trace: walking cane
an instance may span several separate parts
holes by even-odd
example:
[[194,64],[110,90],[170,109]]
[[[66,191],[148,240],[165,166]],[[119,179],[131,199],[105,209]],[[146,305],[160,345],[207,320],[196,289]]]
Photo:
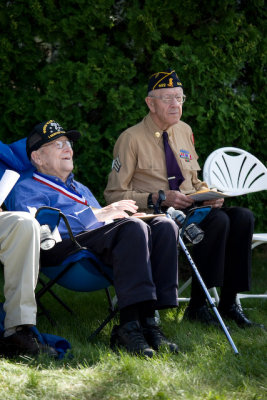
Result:
[[[225,324],[221,317],[215,304],[212,299],[208,290],[195,264],[186,247],[179,232],[179,243],[187,258],[206,296],[208,301],[216,316],[231,346],[234,351],[234,353],[238,355],[239,353],[233,341]],[[161,208],[161,204],[166,198],[165,193],[160,189],[157,203],[154,208],[156,213],[162,213]],[[187,222],[188,218],[186,217],[184,221],[183,220],[182,235],[183,235],[185,226]],[[172,218],[167,212],[166,215],[167,217]],[[178,218],[175,218],[176,223]]]
[[226,336],[235,353],[236,354],[240,354],[239,353],[229,333],[229,332],[222,319],[215,304],[212,299],[208,290],[193,260],[190,255],[180,235],[179,236],[179,243],[185,254],[197,278],[201,286],[204,291],[208,301],[214,312]]

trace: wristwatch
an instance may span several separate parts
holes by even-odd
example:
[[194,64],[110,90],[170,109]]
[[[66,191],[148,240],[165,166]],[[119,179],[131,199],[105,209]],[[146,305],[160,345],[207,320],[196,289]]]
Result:
[[151,192],[148,196],[147,202],[147,206],[149,209],[153,209],[154,208],[154,204],[152,200],[152,194]]

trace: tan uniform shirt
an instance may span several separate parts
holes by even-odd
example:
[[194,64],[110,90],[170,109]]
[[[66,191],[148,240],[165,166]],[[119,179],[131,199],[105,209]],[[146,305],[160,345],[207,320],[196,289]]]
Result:
[[[123,199],[134,199],[141,210],[147,210],[147,200],[149,193],[154,193],[161,189],[165,191],[169,190],[163,141],[162,132],[153,121],[149,113],[140,123],[124,131],[119,137],[114,147],[113,156],[112,170],[109,175],[107,186],[104,193],[105,198],[108,204]],[[180,120],[179,122],[168,129],[169,143],[174,153],[185,180],[180,186],[180,191],[185,194],[191,193],[203,188],[207,188],[206,184],[198,179],[197,173],[200,169],[197,159],[198,159],[193,142],[193,134],[190,126]]]

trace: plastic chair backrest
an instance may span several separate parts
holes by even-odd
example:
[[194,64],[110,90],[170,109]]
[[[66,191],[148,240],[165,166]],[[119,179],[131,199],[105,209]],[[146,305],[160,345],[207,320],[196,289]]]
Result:
[[205,162],[203,169],[203,180],[211,187],[215,187],[221,191],[235,193],[243,194],[265,190],[267,189],[267,169],[262,162],[250,153],[241,149],[233,147],[225,147],[216,150],[210,154]]

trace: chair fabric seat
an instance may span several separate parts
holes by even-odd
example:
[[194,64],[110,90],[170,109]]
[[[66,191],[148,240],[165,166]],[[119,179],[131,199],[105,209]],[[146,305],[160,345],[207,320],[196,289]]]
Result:
[[[41,267],[41,272],[46,276],[51,279],[55,279],[58,274],[60,274],[69,263],[73,263],[71,268],[56,282],[63,287],[74,291],[83,292],[89,292],[107,288],[112,284],[102,275],[100,275],[99,271],[94,267],[88,258],[86,258],[84,254],[81,259],[77,261],[72,261],[70,256],[61,265],[45,267]],[[103,266],[104,271],[109,275],[112,280],[111,268]]]

